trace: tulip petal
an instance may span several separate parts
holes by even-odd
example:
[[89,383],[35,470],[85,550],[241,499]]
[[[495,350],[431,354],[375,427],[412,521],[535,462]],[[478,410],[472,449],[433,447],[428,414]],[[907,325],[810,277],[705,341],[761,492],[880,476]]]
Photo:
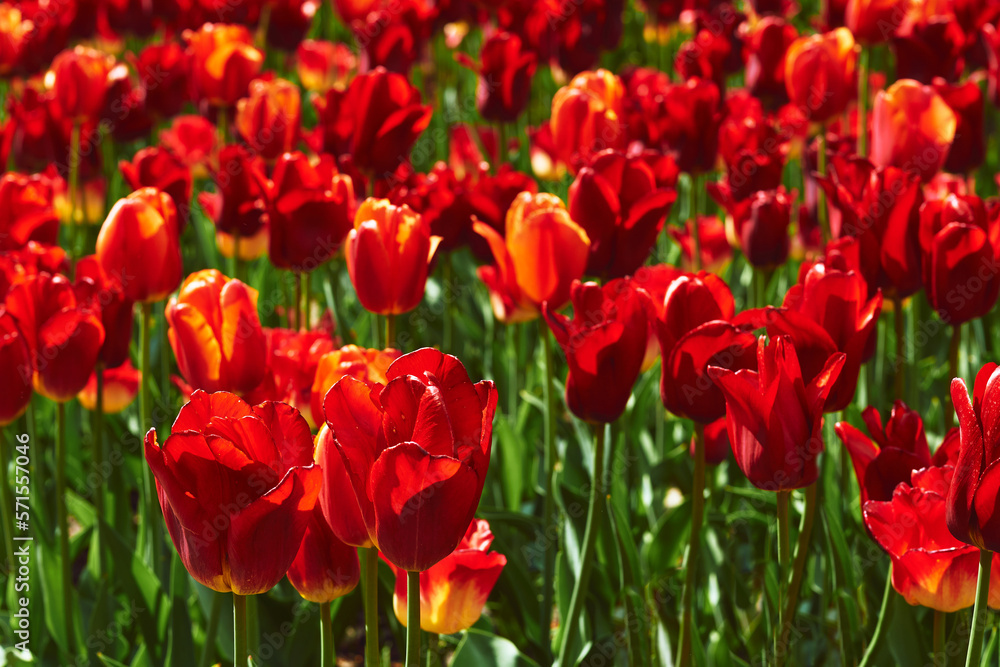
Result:
[[221,417],[237,419],[254,414],[250,405],[234,394],[226,392],[218,392],[212,393],[197,389],[191,394],[189,401],[180,410],[171,428],[172,433],[184,431],[201,431],[212,417]]
[[269,432],[278,456],[277,470],[295,466],[306,466],[313,462],[313,451],[311,444],[313,440],[309,426],[299,410],[285,403],[276,401],[266,401],[252,408],[253,413],[261,420]]
[[947,525],[954,538],[971,545],[975,545],[969,523],[973,520],[973,505],[981,471],[984,466],[984,446],[982,433],[967,390],[964,381],[955,377],[951,384],[951,394],[961,431],[961,443],[952,484],[949,490],[947,505]]

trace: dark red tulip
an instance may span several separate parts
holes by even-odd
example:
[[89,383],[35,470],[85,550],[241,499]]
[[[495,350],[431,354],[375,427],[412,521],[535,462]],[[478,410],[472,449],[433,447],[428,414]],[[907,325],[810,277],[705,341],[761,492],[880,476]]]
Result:
[[174,41],[160,44],[149,44],[132,60],[142,88],[145,94],[145,104],[150,113],[162,119],[172,118],[178,114],[190,98],[190,66],[188,58],[182,46]]
[[724,369],[713,365],[711,369],[712,378],[724,394],[729,437],[737,463],[752,484],[761,489],[775,491],[803,488],[815,482],[818,475],[816,458],[824,449],[821,433],[823,405],[844,361],[842,352],[831,356],[820,373],[808,385],[804,382],[794,347],[782,336],[774,337],[769,346],[762,335],[757,346],[757,371]]
[[298,86],[284,79],[274,78],[272,79],[256,79],[250,83],[248,96],[237,102],[234,126],[249,148],[264,159],[270,161],[295,148],[298,139],[301,114],[301,100]]
[[514,33],[498,32],[489,37],[483,44],[478,63],[461,53],[455,56],[461,63],[479,74],[477,93],[477,106],[482,117],[488,121],[504,123],[514,122],[524,110],[528,102],[537,61],[536,53],[523,48],[521,38]]
[[84,388],[97,363],[105,335],[99,311],[91,309],[93,305],[79,299],[66,276],[40,273],[13,284],[6,298],[7,311],[14,317],[32,355],[33,380],[35,389],[43,396],[57,402],[69,401]]
[[[719,465],[728,458],[732,450],[728,435],[726,418],[723,417],[704,426],[703,437],[704,435],[705,460],[708,465]],[[693,457],[695,456],[695,437],[692,438],[688,453]]]
[[848,0],[845,13],[845,24],[851,31],[858,42],[869,45],[885,42],[895,34],[903,25],[909,8],[909,0]]
[[277,50],[287,53],[293,53],[309,32],[320,4],[317,0],[273,0],[269,3],[270,11],[267,24],[266,37],[267,45]]
[[633,274],[646,260],[659,235],[676,195],[675,191],[657,187],[653,171],[641,157],[628,157],[617,151],[608,150],[599,154],[585,167],[579,171],[569,190],[568,207],[570,217],[585,230],[591,242],[586,273],[612,278]]
[[189,220],[192,191],[192,177],[190,168],[168,150],[154,146],[139,149],[131,161],[121,160],[119,167],[129,187],[135,191],[148,186],[156,188],[170,196],[178,212],[179,233],[183,232]]
[[788,49],[786,56],[785,83],[790,101],[811,121],[823,123],[843,112],[854,97],[857,88],[855,67],[856,63],[855,43],[851,32],[845,28],[838,28],[827,33],[800,37]]
[[[105,102],[94,137],[82,146],[93,145],[100,140],[101,133],[110,129],[110,136],[114,141],[123,143],[147,139],[153,127],[153,119],[149,112],[146,102],[145,93],[137,81],[132,78],[129,68],[125,63],[119,63],[110,72],[108,78],[108,87]],[[99,151],[91,150],[84,154],[91,153],[96,157]]]
[[181,279],[182,265],[178,237],[178,225],[176,208],[170,196],[154,188],[143,188],[120,200],[115,204],[101,228],[96,245],[96,255],[106,274],[117,277],[128,299],[144,303],[160,301],[176,288]]
[[56,102],[64,117],[76,123],[96,119],[104,108],[109,84],[109,75],[114,65],[113,57],[100,51],[82,46],[78,46],[71,50],[64,51],[58,55],[52,63],[53,87]]
[[0,251],[0,298],[5,297],[12,285],[25,278],[44,272],[53,274],[69,272],[69,264],[65,250],[59,246],[45,246],[30,240],[23,248],[11,251]]
[[60,220],[53,205],[54,195],[52,180],[47,177],[37,174],[30,176],[13,172],[9,172],[0,177],[0,250],[14,250],[22,247],[31,241],[49,245],[57,245]]
[[951,383],[951,394],[960,431],[959,457],[955,467],[955,476],[947,498],[947,525],[952,535],[961,542],[992,551],[1000,551],[1000,515],[997,511],[997,496],[1000,489],[1000,466],[994,465],[1000,456],[1000,437],[996,431],[996,410],[1000,389],[1000,374],[995,363],[988,363],[978,370],[971,399],[964,381],[955,377]]
[[31,350],[21,332],[16,320],[4,306],[0,306],[0,370],[3,374],[5,381],[0,389],[0,427],[8,425],[24,413],[30,401],[32,393],[33,362]]
[[747,38],[746,71],[745,75],[747,88],[752,95],[762,101],[770,109],[776,109],[788,101],[788,96],[785,81],[786,55],[789,48],[799,35],[795,27],[779,16],[767,16],[752,28]]
[[384,68],[388,71],[408,76],[413,65],[421,55],[430,36],[434,11],[434,7],[425,0],[398,0],[391,4],[377,3],[373,10],[352,25],[357,42],[362,48],[361,56],[364,69]]
[[492,425],[497,398],[495,386],[488,380],[473,385],[459,359],[427,347],[399,358],[388,368],[386,385],[371,385],[347,376],[330,389],[325,401],[325,414],[357,498],[369,537],[390,562],[407,571],[423,571],[445,558],[458,546],[478,505],[490,458]]
[[699,326],[713,320],[730,321],[735,313],[735,301],[727,284],[717,275],[703,271],[696,274],[689,274],[670,267],[669,271],[656,266],[656,273],[660,273],[669,280],[665,287],[651,287],[646,280],[639,280],[639,284],[653,297],[657,312],[657,333],[665,358],[681,338]]
[[421,104],[421,93],[402,75],[379,68],[355,78],[344,93],[332,88],[324,98],[315,99],[316,110],[319,118],[318,137],[322,150],[337,156],[349,153],[358,169],[377,178],[387,178],[406,159],[414,143],[430,122],[431,108]]
[[661,125],[658,129],[659,139],[658,145],[664,150],[673,154],[681,171],[692,174],[708,172],[714,169],[717,156],[719,128],[722,117],[721,97],[719,88],[711,81],[694,77],[685,82],[670,86],[667,90],[663,100],[665,116],[661,117]]
[[99,361],[107,368],[114,368],[124,364],[129,357],[129,348],[132,337],[134,303],[128,299],[118,278],[105,272],[95,254],[81,258],[76,264],[76,292],[79,300],[89,306],[94,312],[99,313],[105,333],[104,341],[99,354]]
[[305,529],[299,549],[287,572],[288,579],[299,594],[306,600],[316,603],[328,603],[353,591],[360,579],[360,565],[357,549],[346,544],[337,538],[324,517],[318,503],[314,508]]
[[748,261],[754,266],[760,268],[773,268],[784,263],[787,258],[790,240],[788,229],[791,219],[791,200],[782,190],[758,191],[749,201],[749,214],[747,219],[737,226],[736,232],[742,249]]
[[206,100],[215,107],[233,107],[238,100],[246,95],[250,82],[257,77],[263,64],[263,54],[253,46],[253,40],[246,26],[205,23],[197,32],[190,30],[184,32],[190,56],[191,75],[198,98]]
[[276,267],[296,271],[311,271],[335,254],[353,227],[355,199],[351,176],[338,173],[333,158],[324,154],[315,166],[302,154],[297,152],[284,154],[275,165],[272,190],[268,206],[270,239],[268,250],[271,261]]
[[895,52],[897,65],[896,74],[899,79],[913,79],[925,84],[931,84],[935,78],[940,77],[951,82],[957,81],[965,67],[965,60],[963,56],[966,46],[966,35],[959,25],[949,16],[938,16],[915,24],[906,34],[897,34],[892,39],[892,45]]
[[219,240],[226,239],[231,248],[233,238],[238,238],[240,256],[245,259],[259,257],[260,245],[256,240],[266,238],[267,202],[268,192],[263,161],[259,157],[252,155],[243,145],[235,144],[224,147],[219,155],[220,167],[215,176],[217,191],[213,193],[203,192],[198,194],[198,202],[215,225]]
[[850,454],[861,493],[861,504],[863,508],[868,501],[891,501],[897,484],[909,482],[912,472],[931,465],[931,457],[920,415],[906,406],[902,401],[896,400],[888,422],[883,426],[880,415],[874,407],[868,407],[862,413],[870,438],[847,422],[837,422],[835,429],[838,436]]
[[602,287],[595,283],[574,282],[571,293],[574,315],[571,319],[543,305],[543,313],[554,336],[565,354],[569,369],[565,391],[566,404],[575,416],[584,421],[601,424],[614,422],[623,413],[644,359],[649,327],[645,294],[627,277],[610,281]]
[[998,253],[986,223],[985,210],[979,198],[950,195],[946,199],[927,202],[920,208],[920,238],[923,251],[923,271],[928,300],[941,319],[954,326],[983,316],[991,310],[1000,291],[1000,277],[998,273]]
[[310,429],[298,411],[282,403],[265,402],[252,407],[234,394],[195,391],[178,415],[165,442],[159,447],[155,429],[150,429],[145,438],[145,458],[155,476],[158,497],[169,532],[183,564],[196,581],[216,591],[248,595],[267,592],[284,577],[299,551],[306,528],[311,520],[323,473],[313,463]]
[[932,86],[951,109],[956,119],[955,135],[943,167],[945,171],[964,175],[978,168],[982,163],[985,155],[984,118],[985,101],[978,83],[968,80],[964,84],[952,85],[937,79]]
[[697,31],[693,38],[682,43],[678,49],[674,64],[674,68],[681,80],[688,80],[695,77],[714,82],[720,91],[724,90],[726,77],[725,64],[732,51],[732,47],[727,35],[719,31],[704,28]]

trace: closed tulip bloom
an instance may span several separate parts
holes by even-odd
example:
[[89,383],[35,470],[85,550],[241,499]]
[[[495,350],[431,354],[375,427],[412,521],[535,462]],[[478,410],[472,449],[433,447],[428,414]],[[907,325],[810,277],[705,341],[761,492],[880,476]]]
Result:
[[193,185],[191,169],[170,151],[156,146],[139,149],[131,161],[122,160],[118,165],[127,184],[135,191],[145,187],[153,187],[169,195],[173,201],[178,214],[179,232],[183,232],[189,220]]
[[377,178],[387,178],[407,158],[416,139],[428,126],[432,113],[431,107],[421,104],[421,93],[402,75],[378,68],[354,78],[346,91],[330,90],[325,97],[315,99],[315,104],[319,122],[317,129],[318,142],[323,151],[335,155],[350,154],[355,165],[363,172]]
[[749,216],[739,227],[737,233],[742,248],[749,262],[754,266],[760,268],[773,268],[784,263],[787,259],[790,242],[788,230],[791,220],[791,201],[785,193],[779,190],[757,192],[749,201]]
[[614,278],[633,274],[647,259],[676,197],[676,191],[657,187],[652,168],[639,156],[628,157],[617,151],[608,150],[597,155],[587,166],[580,170],[569,190],[568,203],[570,217],[583,228],[591,242],[587,268],[588,274]]
[[[423,631],[445,635],[457,633],[469,629],[478,621],[490,593],[507,562],[505,555],[490,550],[493,538],[487,520],[474,519],[454,552],[429,569],[420,573],[420,626]],[[406,627],[407,591],[406,571],[397,570],[393,601],[395,615],[402,625]]]
[[[121,412],[134,402],[138,394],[141,378],[141,372],[132,366],[131,361],[127,360],[117,367],[104,369],[102,381],[103,385],[102,395],[103,399],[102,410],[104,414],[116,414]],[[77,396],[81,406],[90,411],[96,410],[97,402],[97,377],[96,372],[91,374],[86,384]]]
[[854,96],[856,87],[856,59],[854,38],[847,28],[838,28],[826,33],[801,37],[791,44],[786,55],[785,83],[790,100],[810,121],[823,123],[843,112]]
[[857,41],[866,44],[875,44],[887,41],[902,26],[907,15],[909,0],[848,0],[845,15],[845,23],[852,33]]
[[679,170],[690,174],[705,173],[713,170],[717,161],[719,129],[722,118],[721,92],[717,85],[709,80],[693,77],[684,82],[669,86],[664,96],[664,115],[661,119],[660,148],[675,155]]
[[346,44],[311,39],[303,41],[296,50],[296,71],[302,85],[306,90],[323,94],[333,88],[344,90],[351,75],[357,67],[357,58]]
[[956,120],[955,133],[943,170],[957,174],[966,174],[980,166],[985,156],[984,116],[985,110],[985,100],[977,81],[967,81],[963,84],[953,85],[937,79],[932,86],[953,112]]
[[32,355],[33,382],[36,391],[50,400],[62,403],[70,400],[84,388],[97,363],[105,335],[99,312],[78,298],[71,283],[62,275],[39,273],[14,284],[5,298],[7,311],[14,317]]
[[252,407],[234,394],[195,391],[178,415],[165,442],[158,446],[155,429],[150,429],[145,438],[145,458],[155,476],[158,498],[170,536],[184,565],[195,580],[216,591],[247,595],[266,593],[283,578],[297,555],[307,526],[312,516],[323,475],[312,459],[313,445],[308,425],[296,410],[282,403],[265,402]]
[[275,166],[272,190],[268,206],[269,256],[275,267],[297,271],[311,271],[335,254],[353,226],[354,191],[351,177],[338,173],[332,156],[323,155],[315,165],[303,154],[296,152],[283,154]]
[[398,314],[408,312],[417,306],[424,296],[428,267],[441,237],[431,236],[429,224],[407,206],[397,207],[382,199],[367,198],[359,208],[355,216],[354,225],[347,238],[346,247],[347,268],[361,304],[367,311],[379,314]]
[[176,116],[190,99],[191,75],[187,54],[181,44],[173,41],[157,44],[150,44],[143,48],[132,61],[139,78],[145,97],[145,103],[151,114],[163,119],[168,119]]
[[249,147],[266,160],[273,160],[282,154],[292,150],[297,143],[301,114],[301,100],[298,86],[280,78],[273,79],[256,79],[250,83],[248,97],[238,100],[236,108],[235,127]]
[[232,257],[236,249],[232,248],[234,239],[239,238],[239,252],[242,259],[255,259],[266,249],[267,233],[266,229],[268,193],[263,161],[240,144],[225,146],[219,153],[219,169],[215,176],[217,191],[213,193],[203,192],[198,195],[198,202],[215,225],[220,248],[230,248]]
[[31,351],[13,315],[0,305],[0,372],[6,380],[0,388],[0,427],[8,425],[24,413],[30,401],[32,393],[33,362]]
[[344,460],[335,443],[331,429],[324,421],[316,438],[315,461],[322,470],[323,480],[317,503],[327,523],[337,539],[353,547],[366,548],[373,546],[373,542],[370,536]]
[[534,319],[542,302],[548,302],[551,309],[556,310],[569,302],[571,283],[584,275],[589,251],[590,239],[582,227],[572,220],[562,201],[553,195],[524,192],[517,196],[507,212],[504,238],[489,226],[479,222],[474,222],[473,229],[487,241],[494,256],[495,266],[479,268],[479,276],[490,291],[494,312],[505,323]]
[[231,107],[246,94],[251,81],[257,77],[263,65],[263,54],[253,46],[253,40],[247,28],[240,25],[233,25],[206,23],[197,31],[188,30],[183,33],[187,42],[193,81],[199,97],[218,107]]
[[600,70],[578,74],[569,83],[558,90],[553,97],[550,123],[555,146],[561,161],[574,173],[596,153],[606,149],[621,149],[625,147],[626,139],[623,118],[624,88],[620,79],[607,70]]
[[861,504],[863,509],[868,501],[891,501],[897,484],[910,482],[911,472],[931,466],[931,456],[920,415],[906,406],[902,401],[898,400],[894,404],[889,420],[884,426],[878,411],[873,407],[866,408],[862,415],[870,437],[846,422],[837,422],[835,429],[838,436],[851,456],[854,469],[861,492]]
[[210,167],[220,151],[217,146],[218,136],[217,128],[205,118],[195,115],[185,115],[174,118],[169,128],[162,130],[159,135],[161,145],[191,169],[193,178],[203,178],[209,176]]
[[215,269],[206,269],[192,274],[185,280],[178,294],[169,301],[165,312],[168,325],[168,338],[182,376],[194,388],[209,391],[249,392],[259,384],[267,369],[267,342],[257,315],[257,291],[238,280],[228,278]]
[[77,123],[96,119],[104,109],[106,96],[109,85],[109,75],[114,65],[113,57],[103,52],[83,46],[78,46],[73,49],[61,52],[52,63],[53,87],[56,103],[64,116]]
[[601,424],[613,422],[623,413],[642,365],[646,350],[648,324],[646,294],[637,288],[628,277],[610,281],[602,287],[595,283],[574,282],[570,293],[575,315],[571,319],[543,305],[543,313],[566,358],[569,368],[565,391],[567,405],[576,417],[584,421]]
[[744,370],[734,371],[713,366],[710,370],[713,379],[725,396],[729,437],[737,463],[752,484],[764,490],[777,491],[804,488],[816,481],[818,474],[816,458],[824,449],[821,435],[823,404],[844,362],[844,353],[837,353],[831,356],[821,372],[807,385],[803,380],[795,349],[785,337],[777,336],[767,345],[763,336],[759,339],[757,351],[757,371]]
[[[949,495],[955,492],[960,481],[957,469],[950,465],[914,470],[911,482],[898,484],[889,501],[870,501],[863,506],[864,521],[869,532],[892,559],[892,585],[909,604],[924,606],[944,612],[953,612],[973,606],[975,602],[980,553],[978,549],[964,544],[945,529]],[[1000,585],[992,575],[987,604],[994,608],[1000,607]],[[991,574],[1000,577],[1000,556],[993,554]]]
[[723,279],[716,275],[705,271],[690,273],[656,267],[656,271],[663,274],[669,281],[661,293],[644,282],[639,284],[657,301],[657,333],[665,358],[681,338],[699,326],[713,320],[730,321],[735,313],[735,301],[730,289]]
[[128,360],[132,336],[134,303],[127,298],[119,279],[106,273],[95,255],[80,258],[75,267],[76,279],[75,291],[80,301],[87,304],[93,311],[99,313],[105,332],[104,342],[100,350],[99,361],[108,368],[118,367]]
[[525,108],[529,99],[532,79],[537,65],[537,57],[534,52],[523,47],[521,38],[515,34],[507,32],[498,32],[489,37],[482,46],[479,61],[475,62],[465,54],[456,54],[456,58],[460,63],[478,73],[477,104],[480,114],[485,120],[502,123],[515,121]]
[[991,310],[1000,292],[1000,280],[996,268],[997,251],[987,226],[981,200],[975,197],[962,198],[950,194],[945,200],[927,202],[921,208],[920,238],[923,250],[923,263],[924,279],[928,300],[940,317],[949,324],[957,325],[983,316]]
[[428,347],[398,358],[387,370],[388,384],[369,384],[351,377],[342,378],[327,394],[324,412],[352,485],[371,541],[393,565],[408,571],[424,571],[450,554],[460,543],[478,505],[485,480],[491,449],[492,424],[498,395],[491,380],[473,384],[459,360]]
[[930,180],[944,165],[957,129],[956,114],[933,88],[908,79],[902,79],[876,95],[872,111],[872,135],[871,160],[877,167],[896,166],[907,172],[918,173],[924,182]]
[[35,241],[49,245],[57,245],[60,221],[59,216],[53,204],[54,190],[51,178],[39,174],[29,175],[9,172],[0,177],[0,250],[14,250],[22,247],[30,241]]
[[316,603],[328,603],[353,591],[360,580],[360,566],[357,549],[340,541],[332,531],[318,504],[314,508],[306,527],[297,555],[289,567],[287,574],[289,580],[303,599]]
[[936,16],[908,25],[906,30],[892,37],[892,45],[897,65],[895,74],[897,79],[914,79],[929,86],[938,76],[948,81],[958,81],[967,64],[963,55],[968,46],[966,33],[952,16],[946,14]]
[[798,32],[792,24],[777,16],[768,16],[761,20],[751,31],[747,38],[746,55],[746,84],[751,94],[764,102],[768,109],[775,109],[787,102],[788,96],[785,82],[786,60],[788,49],[798,36]]
[[178,239],[178,222],[176,208],[170,196],[154,188],[142,188],[117,202],[109,213],[101,228],[96,245],[96,256],[106,274],[116,276],[129,300],[144,303],[160,301],[177,288],[182,276],[182,262]]
[[363,348],[352,344],[327,352],[318,359],[313,377],[311,389],[311,412],[316,424],[324,424],[323,402],[327,393],[341,378],[349,376],[366,382],[383,384],[387,382],[386,373],[391,363],[400,356],[400,351],[393,349],[378,350]]

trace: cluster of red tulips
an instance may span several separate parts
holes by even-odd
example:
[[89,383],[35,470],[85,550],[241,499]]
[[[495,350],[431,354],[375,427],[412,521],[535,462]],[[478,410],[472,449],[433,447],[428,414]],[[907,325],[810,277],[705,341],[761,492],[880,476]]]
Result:
[[[997,301],[1000,285],[1000,164],[986,147],[1000,125],[1000,3],[987,0],[657,0],[331,0],[7,0],[0,2],[0,505],[5,559],[0,664],[340,664],[337,659],[436,665],[887,664],[962,655],[973,666],[1000,652],[1000,631],[988,630],[987,607],[1000,605],[1000,382]],[[315,642],[287,618],[294,593],[319,609]],[[220,622],[220,593],[232,594],[232,638]],[[143,608],[109,634],[106,624],[138,599]],[[898,638],[925,629],[931,650]],[[26,561],[15,550],[29,535],[38,545]],[[851,563],[874,546],[870,564]]]

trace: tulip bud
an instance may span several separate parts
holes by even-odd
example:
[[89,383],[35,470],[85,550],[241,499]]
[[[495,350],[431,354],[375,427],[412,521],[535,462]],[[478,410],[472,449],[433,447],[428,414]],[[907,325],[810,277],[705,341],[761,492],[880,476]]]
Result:
[[298,86],[279,78],[274,80],[257,79],[251,82],[249,88],[249,96],[238,101],[235,122],[236,129],[250,148],[266,160],[273,160],[282,154],[292,150],[297,144],[301,112],[301,102]]
[[827,33],[801,37],[791,44],[786,54],[785,83],[790,101],[811,121],[823,123],[843,112],[854,97],[856,88],[856,59],[854,38],[847,28],[838,28]]
[[205,23],[198,31],[186,30],[184,35],[191,58],[192,77],[199,97],[218,107],[233,107],[240,98],[245,96],[251,81],[258,75],[263,64],[263,54],[255,48],[249,31],[245,26]]
[[109,84],[109,76],[115,62],[112,57],[100,51],[78,45],[75,49],[63,51],[52,62],[53,86],[56,101],[64,116],[78,124],[88,120],[96,119],[104,109],[105,99]]
[[561,161],[574,173],[596,153],[606,149],[621,149],[625,147],[625,133],[622,125],[623,117],[624,88],[620,79],[609,71],[601,69],[593,72],[584,72],[574,77],[569,84],[559,89],[553,97],[550,123],[555,146]]
[[898,80],[885,91],[880,91],[876,96],[872,113],[872,143],[871,160],[877,167],[896,166],[909,173],[918,173],[925,183],[944,166],[956,132],[957,122],[955,114],[943,99],[929,86],[922,85],[914,80]]

